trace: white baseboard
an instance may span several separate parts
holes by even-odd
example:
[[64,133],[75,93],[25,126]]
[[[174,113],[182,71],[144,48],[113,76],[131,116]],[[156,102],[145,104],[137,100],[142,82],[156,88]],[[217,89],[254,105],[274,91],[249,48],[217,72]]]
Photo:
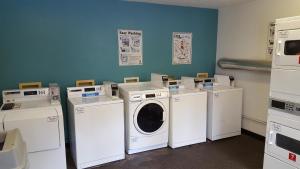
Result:
[[262,136],[265,136],[266,132],[266,123],[260,122],[243,117],[242,122],[242,128],[244,129],[252,132]]

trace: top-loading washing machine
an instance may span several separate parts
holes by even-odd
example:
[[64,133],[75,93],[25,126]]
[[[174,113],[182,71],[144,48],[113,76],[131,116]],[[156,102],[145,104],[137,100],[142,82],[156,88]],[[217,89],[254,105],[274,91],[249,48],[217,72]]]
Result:
[[169,92],[167,88],[154,87],[150,83],[144,82],[136,83],[120,84],[120,96],[124,99],[125,121],[125,132],[126,150],[128,154],[131,154],[144,151],[165,147],[167,147],[168,141],[168,135],[169,107]]
[[207,138],[213,141],[214,140],[240,135],[241,133],[242,108],[243,93],[243,89],[230,86],[221,85],[212,81],[214,79],[199,79],[191,77],[181,77],[182,83],[193,88],[195,87],[200,88],[207,91]]
[[38,89],[6,90],[2,92],[3,100],[3,104],[0,111],[1,125],[0,130],[5,131],[11,130],[17,128],[19,129],[23,138],[26,143],[27,147],[30,169],[66,169],[65,139],[64,134],[64,125],[62,109],[60,102],[57,97],[53,100],[52,94],[60,90],[51,91],[49,88],[36,88]]
[[207,111],[207,91],[195,88],[191,89],[186,88],[179,80],[168,80],[167,75],[152,73],[151,76],[151,82],[153,85],[160,86],[168,87],[170,93],[169,132],[169,141],[168,143],[171,148],[175,148],[198,143],[204,142],[206,141]]
[[90,167],[114,161],[123,159],[125,158],[124,131],[124,111],[123,100],[117,97],[106,96],[104,86],[99,85],[97,86],[75,87],[67,88],[68,99],[69,121],[71,144],[71,151],[73,159],[78,169]]

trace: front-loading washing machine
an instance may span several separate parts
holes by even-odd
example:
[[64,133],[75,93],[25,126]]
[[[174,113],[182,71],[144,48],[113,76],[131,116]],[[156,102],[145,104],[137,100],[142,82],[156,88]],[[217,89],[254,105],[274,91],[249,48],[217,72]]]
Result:
[[168,143],[168,132],[169,124],[168,126],[169,114],[169,92],[167,88],[161,88],[152,86],[150,83],[144,82],[146,83],[120,84],[120,95],[124,100],[125,122],[125,146],[127,154],[131,154],[164,147],[167,147]]
[[123,100],[117,97],[111,97],[106,95],[104,86],[100,85],[95,86],[77,87],[67,88],[68,96],[69,123],[69,127],[71,142],[71,151],[73,159],[78,169],[90,167],[114,161],[123,159],[125,158],[124,133],[124,111]]

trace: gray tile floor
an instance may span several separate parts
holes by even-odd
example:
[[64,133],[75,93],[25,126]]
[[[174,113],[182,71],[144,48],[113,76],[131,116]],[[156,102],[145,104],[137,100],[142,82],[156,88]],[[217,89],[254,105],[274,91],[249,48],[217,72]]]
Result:
[[[243,135],[212,142],[209,141],[205,143],[188,146],[175,149],[167,148],[160,149],[131,155],[127,155],[125,160],[105,164],[94,168],[97,169],[262,169],[263,163],[264,141],[260,140],[248,135],[243,134]],[[76,169],[68,151],[67,155],[68,159],[68,169]]]

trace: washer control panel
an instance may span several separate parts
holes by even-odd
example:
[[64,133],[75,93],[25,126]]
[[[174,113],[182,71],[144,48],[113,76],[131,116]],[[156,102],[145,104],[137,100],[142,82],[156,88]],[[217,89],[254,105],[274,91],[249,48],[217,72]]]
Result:
[[138,101],[151,99],[164,98],[169,97],[169,96],[168,92],[151,92],[153,93],[148,92],[150,93],[136,94],[130,96],[130,101]]
[[81,97],[85,97],[83,98],[89,97],[93,97],[103,95],[105,94],[104,87],[101,85],[97,85],[95,86],[78,87],[73,87],[67,88],[67,92],[68,98]]
[[270,102],[270,108],[276,109],[287,113],[293,114],[299,116],[300,116],[300,105],[299,103],[295,103],[287,101],[284,101],[276,99],[271,99]]
[[38,88],[36,89],[22,89],[8,90],[4,90],[2,93],[3,99],[3,103],[7,103],[20,102],[30,100],[41,99],[42,97],[46,98],[49,97],[49,88]]

